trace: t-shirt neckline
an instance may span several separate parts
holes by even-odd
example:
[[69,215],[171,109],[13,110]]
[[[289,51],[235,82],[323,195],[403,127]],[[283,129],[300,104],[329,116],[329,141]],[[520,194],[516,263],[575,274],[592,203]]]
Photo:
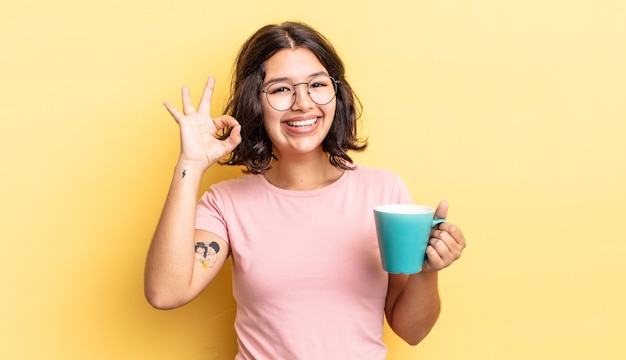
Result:
[[272,192],[283,196],[292,197],[302,198],[311,197],[317,196],[327,192],[341,185],[346,179],[349,175],[348,174],[353,171],[356,171],[356,165],[353,169],[349,170],[345,170],[338,179],[331,183],[327,185],[317,189],[309,190],[290,190],[281,188],[276,186],[272,184],[267,180],[263,174],[259,174],[255,175],[262,186]]

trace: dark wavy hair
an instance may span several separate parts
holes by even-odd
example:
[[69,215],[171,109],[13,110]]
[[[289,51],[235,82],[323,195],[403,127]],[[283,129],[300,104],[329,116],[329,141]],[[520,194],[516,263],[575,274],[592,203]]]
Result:
[[[225,113],[237,119],[241,126],[242,141],[229,156],[219,163],[227,165],[243,165],[247,168],[243,172],[258,174],[270,168],[271,161],[276,159],[272,153],[272,144],[263,125],[263,116],[260,98],[260,92],[265,76],[264,62],[280,50],[285,49],[305,48],[313,52],[328,72],[330,76],[339,81],[337,91],[335,116],[329,132],[322,144],[322,149],[330,155],[330,163],[339,168],[349,170],[352,159],[348,156],[347,151],[363,151],[367,146],[367,141],[357,138],[357,121],[361,114],[362,106],[346,79],[344,65],[330,42],[321,34],[306,24],[295,22],[286,22],[278,25],[267,25],[261,28],[245,42],[239,52],[234,66],[231,87],[231,94],[226,106]],[[227,129],[221,137],[223,139],[229,135],[231,129]]]

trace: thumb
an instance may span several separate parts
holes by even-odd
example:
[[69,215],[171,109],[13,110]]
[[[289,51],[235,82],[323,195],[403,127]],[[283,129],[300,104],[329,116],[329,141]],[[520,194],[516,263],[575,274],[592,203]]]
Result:
[[447,216],[448,209],[449,205],[447,201],[443,200],[445,201],[441,201],[435,212],[435,218],[441,218],[445,219]]
[[223,115],[213,120],[216,128],[216,130],[220,130],[225,129],[230,127],[227,138],[222,140],[222,145],[226,148],[227,152],[230,152],[236,148],[242,140],[241,135],[241,126],[237,120],[231,116],[227,115]]
[[234,150],[241,142],[242,141],[241,134],[241,127],[238,123],[237,125],[233,126],[227,139],[223,140],[225,145],[227,148],[229,152]]

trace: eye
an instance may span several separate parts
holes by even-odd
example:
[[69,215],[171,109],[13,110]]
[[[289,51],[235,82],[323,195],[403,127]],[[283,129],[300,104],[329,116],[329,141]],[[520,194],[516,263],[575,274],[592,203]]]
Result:
[[292,89],[290,85],[285,83],[277,83],[279,84],[275,84],[271,85],[268,89],[268,92],[270,95],[277,94],[285,95],[291,93]]
[[311,80],[310,84],[309,82],[309,87],[310,89],[321,88],[325,87],[332,86],[332,82],[330,78],[326,76],[320,76],[322,77],[317,77]]

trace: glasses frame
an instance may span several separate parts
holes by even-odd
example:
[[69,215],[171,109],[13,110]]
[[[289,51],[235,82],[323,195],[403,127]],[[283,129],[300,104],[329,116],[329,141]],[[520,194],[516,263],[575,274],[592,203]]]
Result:
[[[279,111],[286,111],[290,109],[296,103],[297,95],[296,86],[307,84],[307,93],[309,97],[315,104],[320,105],[325,105],[331,103],[335,99],[337,95],[338,85],[341,82],[329,75],[318,75],[313,78],[307,82],[299,82],[294,84],[290,84],[285,81],[279,81],[273,82],[267,85],[265,89],[260,90],[261,93],[265,93],[267,102],[274,110]],[[269,88],[278,83],[283,83],[288,84],[292,87],[293,93],[293,98],[289,106],[285,109],[281,110],[274,107],[269,99]],[[328,77],[332,81],[334,88],[334,95],[328,102],[324,103],[319,103],[312,98],[310,90],[310,85],[312,81],[319,77]]]

